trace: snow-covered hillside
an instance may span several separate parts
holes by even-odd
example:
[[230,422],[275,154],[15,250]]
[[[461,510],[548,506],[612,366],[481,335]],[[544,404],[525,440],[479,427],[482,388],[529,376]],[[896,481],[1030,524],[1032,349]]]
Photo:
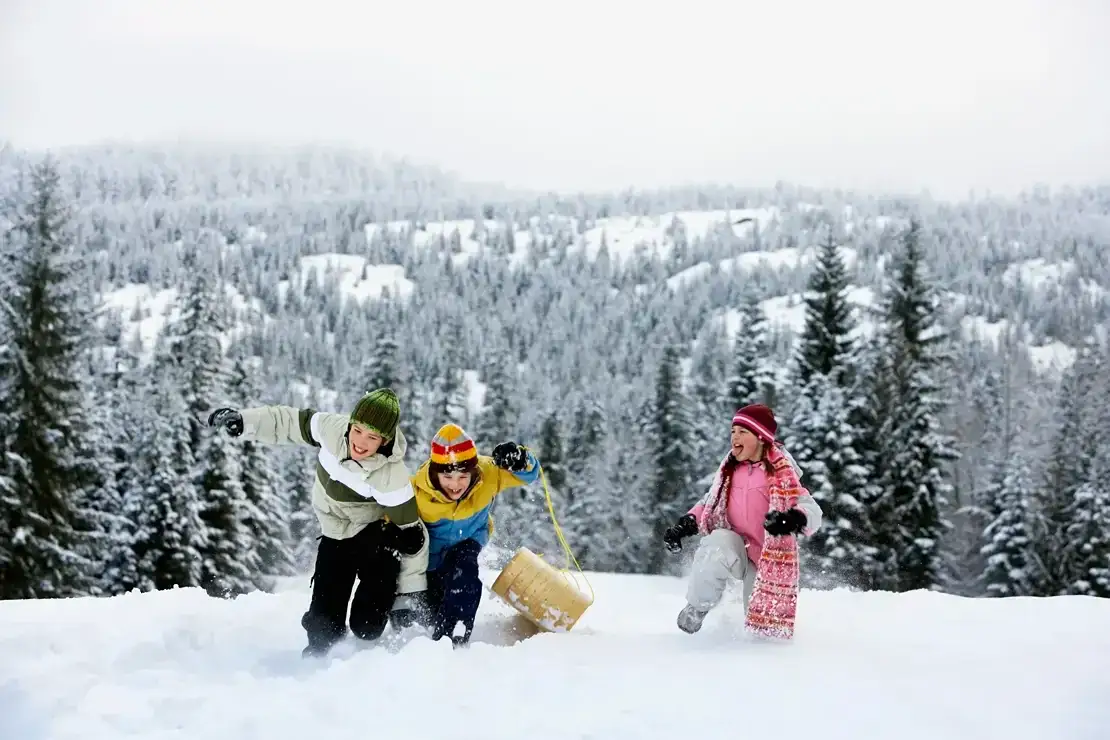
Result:
[[[626,262],[640,252],[668,259],[680,241],[692,244],[722,230],[730,230],[737,239],[748,240],[756,234],[769,241],[786,219],[826,209],[815,204],[800,204],[796,212],[773,207],[729,210],[677,211],[655,215],[608,217],[586,222],[564,216],[534,217],[513,225],[497,220],[460,219],[417,223],[403,220],[369,224],[364,228],[368,244],[389,237],[418,249],[445,249],[458,265],[484,252],[504,255],[514,267],[523,268],[537,249],[542,249],[555,233],[572,236],[574,250],[596,259],[603,245],[613,261]],[[811,246],[752,250],[711,262],[703,261],[684,268],[665,278],[666,286],[678,296],[687,291],[703,290],[706,280],[717,273],[742,282],[755,274],[805,271],[812,265],[817,251]],[[1051,263],[1040,258],[1013,262],[1000,278],[1006,289],[1038,292],[1066,290],[1077,266],[1072,262]],[[1040,373],[1060,373],[1074,361],[1075,349],[1056,340],[1035,344],[1026,326],[1017,338]],[[804,325],[804,309],[799,292],[793,292],[762,301],[761,306],[772,327],[800,333]],[[905,219],[877,216],[866,219],[846,205],[841,216],[845,231],[852,237],[864,225],[872,232],[906,227]],[[876,308],[875,288],[865,284],[853,284],[848,298],[856,308],[860,334],[869,334],[873,328],[868,309]],[[965,338],[996,341],[1003,325],[989,325],[985,316],[956,314]],[[858,249],[847,244],[839,249],[849,274],[870,270],[883,273],[890,255],[881,253],[871,266],[863,264]],[[1080,279],[1075,283],[1081,295],[1093,302],[1104,298],[1108,292],[1092,280]],[[732,307],[715,318],[725,321],[731,335],[740,324],[739,312]],[[949,294],[946,304],[949,309],[969,310],[966,295]],[[654,286],[638,285],[636,291],[650,295]]]
[[1104,661],[1110,650],[1110,600],[1077,597],[972,600],[934,593],[802,592],[796,641],[789,645],[756,644],[742,634],[742,612],[735,600],[710,616],[702,633],[690,636],[677,631],[673,620],[682,603],[684,582],[666,577],[590,575],[598,598],[572,633],[528,636],[509,608],[487,592],[474,645],[462,652],[412,633],[372,650],[341,643],[326,663],[302,662],[299,617],[307,602],[307,578],[276,595],[252,594],[234,601],[213,600],[195,590],[64,601],[48,600],[0,603],[0,738],[7,740],[169,740],[428,738],[490,740],[605,738],[728,740],[782,736],[830,740],[1097,739],[1110,727],[1110,676]]

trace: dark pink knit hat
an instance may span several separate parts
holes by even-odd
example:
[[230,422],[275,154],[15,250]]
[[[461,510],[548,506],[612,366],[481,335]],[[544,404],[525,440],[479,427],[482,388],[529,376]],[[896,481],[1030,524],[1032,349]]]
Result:
[[741,426],[749,430],[764,442],[770,444],[774,444],[777,425],[773,411],[764,404],[751,404],[738,409],[733,417],[732,424]]

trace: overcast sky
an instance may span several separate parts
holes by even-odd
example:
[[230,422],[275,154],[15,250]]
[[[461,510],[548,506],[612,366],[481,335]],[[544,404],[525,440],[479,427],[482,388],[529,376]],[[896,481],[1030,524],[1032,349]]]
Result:
[[303,0],[295,4],[273,0],[0,0],[0,137],[33,148],[111,139],[216,138],[226,140],[350,143],[439,164],[467,177],[528,187],[597,189],[717,181],[769,185],[777,180],[866,189],[929,189],[941,197],[965,195],[969,189],[1009,192],[1034,184],[1110,182],[1110,0],[565,0],[539,2],[523,0]]

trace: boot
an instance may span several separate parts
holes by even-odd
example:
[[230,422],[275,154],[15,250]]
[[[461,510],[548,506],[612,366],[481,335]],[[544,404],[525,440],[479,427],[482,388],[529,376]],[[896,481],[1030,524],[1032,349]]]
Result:
[[688,605],[680,611],[677,620],[677,626],[686,633],[692,634],[699,631],[708,612],[698,610],[692,606]]

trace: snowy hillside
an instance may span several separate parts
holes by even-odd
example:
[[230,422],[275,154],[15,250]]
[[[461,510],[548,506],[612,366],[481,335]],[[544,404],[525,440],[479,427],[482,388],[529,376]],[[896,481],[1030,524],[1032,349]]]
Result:
[[1110,726],[1110,676],[1104,666],[1110,650],[1110,600],[1077,597],[972,600],[934,593],[802,592],[796,643],[785,646],[753,643],[741,633],[742,615],[738,603],[728,603],[693,637],[676,630],[673,617],[682,604],[683,581],[664,577],[591,575],[598,599],[571,634],[524,637],[509,609],[487,592],[474,644],[466,652],[410,634],[380,649],[358,650],[353,643],[340,644],[326,664],[302,662],[299,618],[307,602],[307,578],[276,595],[252,594],[233,601],[212,600],[195,589],[98,599],[0,603],[0,737],[12,740],[113,740],[117,738],[212,740],[396,739],[571,740],[578,738],[648,738],[696,740],[789,737],[831,740],[1096,739]]
[[[399,220],[368,224],[363,231],[370,246],[389,238],[418,250],[446,250],[455,264],[462,264],[481,254],[502,254],[514,268],[524,268],[543,257],[556,234],[572,237],[571,249],[596,260],[603,245],[613,261],[626,264],[640,255],[654,255],[663,260],[675,259],[678,244],[691,248],[724,230],[744,251],[733,256],[676,267],[663,282],[676,296],[705,291],[715,275],[741,283],[773,274],[807,274],[815,260],[817,248],[789,246],[768,249],[750,248],[780,238],[785,223],[829,209],[803,202],[790,211],[778,207],[675,211],[649,216],[606,217],[588,221],[558,216],[532,217],[524,223],[468,219],[421,222]],[[1093,303],[1106,298],[1109,293],[1094,281],[1074,277],[1077,266],[1071,261],[1051,262],[1038,258],[1011,263],[999,278],[1006,290],[1043,292],[1068,290],[1068,281],[1074,279],[1078,295]],[[847,298],[855,306],[860,335],[869,335],[874,327],[868,309],[876,309],[876,288],[861,281],[869,274],[883,274],[890,255],[872,251],[866,259],[855,246],[843,246],[838,250],[848,272],[858,276]],[[1036,343],[1027,325],[1015,336],[1038,373],[1060,373],[1074,361],[1075,349],[1057,340]],[[1008,322],[992,323],[969,307],[968,295],[949,292],[945,308],[952,311],[965,338],[995,343]],[[770,326],[799,335],[804,326],[805,311],[801,292],[788,292],[760,302]],[[862,217],[851,206],[844,206],[840,219],[848,238],[906,227],[907,220],[880,216]],[[715,315],[715,322],[724,321],[730,336],[743,324],[736,306]],[[634,286],[637,293],[652,294],[655,287],[642,284]],[[806,234],[814,230],[804,227],[791,233]],[[1021,244],[1011,245],[1016,254]]]

